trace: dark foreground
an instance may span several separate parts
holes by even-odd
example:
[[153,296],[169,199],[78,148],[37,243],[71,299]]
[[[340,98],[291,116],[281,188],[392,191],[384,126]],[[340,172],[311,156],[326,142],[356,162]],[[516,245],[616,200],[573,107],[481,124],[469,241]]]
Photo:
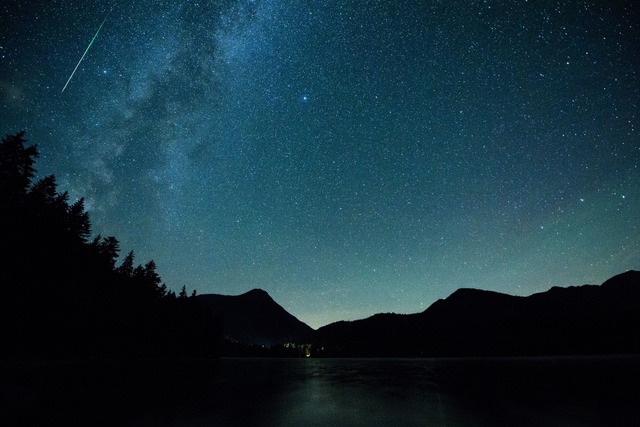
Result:
[[215,426],[296,426],[300,425],[371,426],[403,425],[428,426],[640,426],[640,357],[612,357],[489,359],[225,359],[213,361],[165,362],[156,361],[46,362],[1,362],[0,367],[0,425],[84,425]]

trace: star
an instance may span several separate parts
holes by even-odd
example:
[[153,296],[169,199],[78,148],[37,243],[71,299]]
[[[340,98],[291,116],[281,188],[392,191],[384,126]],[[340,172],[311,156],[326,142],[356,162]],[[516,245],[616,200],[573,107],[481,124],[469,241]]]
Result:
[[[178,293],[183,284],[199,293],[240,294],[259,286],[283,301],[295,301],[295,316],[315,327],[347,317],[353,319],[381,312],[416,312],[463,286],[520,294],[545,291],[548,285],[599,283],[625,270],[636,269],[640,244],[633,234],[640,214],[640,200],[630,195],[640,193],[637,99],[640,76],[629,56],[640,44],[635,8],[610,7],[606,2],[529,2],[525,8],[506,5],[487,12],[484,2],[471,2],[463,9],[432,2],[375,2],[376,7],[362,8],[358,2],[198,2],[123,2],[109,13],[100,2],[88,1],[70,9],[57,2],[10,2],[2,11],[8,22],[17,22],[0,42],[0,122],[6,135],[27,128],[29,140],[43,152],[36,165],[40,176],[54,174],[71,199],[85,197],[95,233],[117,236],[124,254],[133,249],[140,260],[153,259],[166,285]],[[62,97],[53,96],[51,87],[59,92],[89,42],[90,49]]]

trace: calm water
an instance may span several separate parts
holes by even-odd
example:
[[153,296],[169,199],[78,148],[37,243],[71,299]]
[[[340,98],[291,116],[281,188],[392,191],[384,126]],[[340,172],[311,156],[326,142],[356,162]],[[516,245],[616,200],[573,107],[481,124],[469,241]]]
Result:
[[640,426],[640,357],[618,357],[613,358],[556,358],[449,360],[427,359],[228,359],[210,362],[161,363],[121,362],[37,364],[5,364],[0,367],[0,425],[138,425],[161,426],[511,426]]

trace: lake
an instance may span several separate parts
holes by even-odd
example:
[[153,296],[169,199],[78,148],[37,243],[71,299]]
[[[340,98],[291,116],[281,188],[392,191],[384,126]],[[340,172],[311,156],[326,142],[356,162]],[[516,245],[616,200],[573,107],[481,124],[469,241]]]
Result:
[[640,357],[611,357],[484,359],[224,359],[212,361],[164,362],[17,362],[0,364],[0,425],[59,425],[240,426],[587,426],[640,426]]

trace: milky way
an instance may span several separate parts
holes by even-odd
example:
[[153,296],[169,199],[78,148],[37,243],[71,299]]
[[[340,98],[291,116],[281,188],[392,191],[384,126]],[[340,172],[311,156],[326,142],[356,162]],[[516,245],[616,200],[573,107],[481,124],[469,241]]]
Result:
[[[9,0],[0,7],[0,129],[4,135],[23,129],[40,150],[39,175],[56,174],[60,189],[86,199],[95,233],[117,236],[125,253],[133,249],[139,263],[153,258],[163,279],[171,289],[191,288],[200,293],[240,294],[256,287],[265,289],[288,310],[314,327],[341,319],[356,319],[380,312],[417,312],[462,286],[526,295],[558,286],[598,283],[627,269],[640,268],[640,140],[638,131],[640,16],[636,2],[504,1],[443,2],[437,1],[250,1],[28,2]],[[63,94],[60,89],[108,11],[113,10]]]

